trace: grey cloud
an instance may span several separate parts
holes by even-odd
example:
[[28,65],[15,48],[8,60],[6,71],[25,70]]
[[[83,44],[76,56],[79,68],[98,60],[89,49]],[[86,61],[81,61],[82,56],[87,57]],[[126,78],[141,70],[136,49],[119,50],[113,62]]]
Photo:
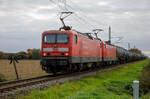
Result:
[[[136,45],[139,48],[143,50],[150,50],[147,44],[148,44],[150,35],[149,31],[150,31],[149,27],[150,23],[150,0],[100,0],[102,1],[96,0],[85,0],[87,1],[81,0],[71,1],[67,0],[68,4],[73,8],[76,13],[83,12],[78,14],[79,18],[75,15],[68,17],[68,20],[65,21],[67,25],[72,25],[74,29],[85,32],[90,32],[93,28],[90,24],[94,25],[94,28],[101,28],[105,31],[99,35],[103,40],[108,40],[108,26],[111,25],[112,27],[112,36],[119,36],[124,37],[124,42],[131,42],[132,45]],[[2,50],[10,52],[14,52],[22,50],[26,50],[28,48],[40,48],[41,38],[41,34],[44,30],[57,29],[61,26],[61,21],[60,23],[59,18],[57,15],[60,10],[54,4],[48,0],[0,0],[0,18],[1,22],[0,27],[0,45]],[[122,44],[118,44],[127,48],[127,44]],[[10,45],[14,44],[13,48],[9,48],[9,43]],[[85,19],[84,22],[81,18]],[[70,7],[68,9],[72,10]]]

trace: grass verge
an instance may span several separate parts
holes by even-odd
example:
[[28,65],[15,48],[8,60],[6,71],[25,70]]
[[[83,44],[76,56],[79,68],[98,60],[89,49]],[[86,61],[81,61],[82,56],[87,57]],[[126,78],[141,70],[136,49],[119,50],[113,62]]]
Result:
[[0,82],[2,82],[7,81],[4,76],[5,75],[0,74]]
[[141,99],[150,99],[150,92],[145,95],[141,96]]
[[[38,90],[33,91],[27,96],[22,95],[17,98],[20,99],[131,99],[132,97],[132,84],[133,80],[137,80],[140,75],[142,70],[149,62],[148,60],[144,60],[139,62],[127,65],[123,67],[113,70],[104,72],[97,75],[93,77],[86,78],[82,80],[70,82],[67,82],[61,85],[58,84],[58,85],[51,87],[46,90],[42,91]],[[144,97],[143,99],[145,99]]]
[[150,63],[145,67],[144,68],[140,77],[139,76],[140,86],[140,94],[142,98],[143,96],[143,99],[150,99]]

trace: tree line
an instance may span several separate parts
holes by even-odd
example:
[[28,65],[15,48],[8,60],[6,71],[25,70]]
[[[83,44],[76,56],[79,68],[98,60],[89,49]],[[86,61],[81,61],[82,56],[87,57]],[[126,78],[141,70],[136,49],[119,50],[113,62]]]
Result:
[[17,57],[17,59],[40,59],[41,57],[41,50],[39,49],[27,49],[26,53],[25,51],[20,51],[16,53],[6,53],[2,51],[0,51],[0,59],[8,59],[11,55],[12,57],[12,55]]
[[[41,57],[41,50],[39,49],[27,49],[26,53],[25,51],[20,51],[17,53],[5,53],[1,51],[0,52],[0,59],[6,59],[11,55],[16,55],[18,59],[40,59]],[[142,54],[141,50],[137,49],[138,48],[135,48],[131,49],[128,51],[140,54]]]
[[129,49],[130,52],[133,52],[138,54],[142,54],[142,51],[136,48]]

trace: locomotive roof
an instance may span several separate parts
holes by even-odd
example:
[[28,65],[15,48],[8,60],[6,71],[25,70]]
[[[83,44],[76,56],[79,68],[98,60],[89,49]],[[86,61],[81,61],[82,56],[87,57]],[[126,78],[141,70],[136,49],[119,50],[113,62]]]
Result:
[[100,42],[100,39],[95,38],[88,34],[92,34],[90,33],[84,33],[74,30],[46,30],[48,31],[44,31],[43,34],[45,34],[49,32],[58,32],[56,33],[61,32],[59,33],[63,32],[63,33],[67,32],[71,32],[76,34],[77,33],[80,35],[84,36],[92,40],[99,40]]
[[80,35],[86,36],[88,38],[92,40],[96,40],[101,41],[100,39],[95,38],[88,34],[93,34],[91,33],[84,33],[74,30],[72,30],[78,33]]
[[60,30],[62,31],[58,30],[47,30],[42,33],[54,32],[70,32],[72,30]]

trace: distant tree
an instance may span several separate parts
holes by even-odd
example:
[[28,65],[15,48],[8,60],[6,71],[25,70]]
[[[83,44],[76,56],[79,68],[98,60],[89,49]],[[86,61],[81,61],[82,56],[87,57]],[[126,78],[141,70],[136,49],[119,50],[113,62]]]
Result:
[[5,52],[0,51],[0,59],[3,57],[4,53]]
[[26,59],[27,57],[27,53],[23,51],[21,51],[17,53],[18,60],[19,59]]
[[41,57],[41,50],[39,49],[28,49],[27,52],[28,59],[40,59]]
[[35,59],[40,59],[41,57],[41,50],[39,49],[32,49],[32,58]]
[[141,50],[137,49],[138,48],[134,48],[129,50],[131,52],[133,52],[138,54],[142,54]]
[[27,53],[28,59],[32,59],[32,49],[27,49]]

